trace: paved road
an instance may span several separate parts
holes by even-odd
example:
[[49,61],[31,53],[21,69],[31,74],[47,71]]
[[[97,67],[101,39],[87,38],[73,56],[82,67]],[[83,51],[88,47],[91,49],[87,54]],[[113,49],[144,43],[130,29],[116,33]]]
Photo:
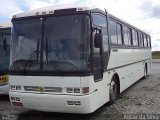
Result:
[[0,116],[0,120],[3,117],[3,118],[7,117],[4,115],[9,115],[9,117],[13,119],[12,120],[16,119],[23,120],[124,120],[122,119],[129,120],[139,120],[137,119],[146,120],[160,120],[160,115],[159,116],[156,114],[160,114],[160,64],[159,62],[154,62],[152,65],[152,71],[148,77],[146,78],[148,79],[142,79],[133,85],[128,89],[121,94],[116,102],[112,105],[106,104],[95,112],[91,114],[87,115],[69,114],[57,113],[53,113],[41,112],[23,109],[14,109],[10,106],[9,102],[9,98],[6,96],[0,97],[0,112],[3,116]]
[[160,59],[152,59],[152,63],[160,63]]

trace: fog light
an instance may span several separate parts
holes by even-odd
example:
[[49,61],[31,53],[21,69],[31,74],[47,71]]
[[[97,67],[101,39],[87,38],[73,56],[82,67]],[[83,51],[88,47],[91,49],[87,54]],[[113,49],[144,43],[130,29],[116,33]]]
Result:
[[81,102],[79,101],[74,101],[74,105],[81,105]]
[[16,101],[20,101],[20,98],[16,97]]
[[78,88],[74,88],[74,93],[80,93],[80,89]]
[[67,101],[68,103],[68,105],[74,105],[74,101]]
[[11,97],[11,100],[14,101],[17,99],[15,97]]

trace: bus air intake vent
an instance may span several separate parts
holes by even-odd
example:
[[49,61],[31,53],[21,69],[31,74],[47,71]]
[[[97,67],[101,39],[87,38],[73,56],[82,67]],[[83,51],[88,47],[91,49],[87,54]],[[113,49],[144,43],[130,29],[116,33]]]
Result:
[[[53,92],[58,93],[62,92],[62,88],[60,87],[47,87],[33,86],[24,86],[24,90],[28,92],[43,92],[41,91],[46,92]],[[43,89],[43,90],[42,91],[42,89]]]
[[62,88],[58,87],[44,87],[44,91],[47,92],[62,92]]

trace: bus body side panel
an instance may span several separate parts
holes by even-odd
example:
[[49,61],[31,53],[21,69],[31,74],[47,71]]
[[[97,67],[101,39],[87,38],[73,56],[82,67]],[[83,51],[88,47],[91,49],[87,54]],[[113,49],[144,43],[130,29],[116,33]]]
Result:
[[[144,76],[144,70],[146,62],[148,65],[148,69],[150,72],[151,66],[151,54],[150,49],[125,49],[112,48],[109,61],[108,67],[109,71],[113,74],[113,73],[117,73],[119,75],[120,83],[120,92],[121,92],[130,86],[138,80]],[[114,49],[116,49],[119,51],[115,52],[114,52]]]
[[90,91],[92,95],[91,102],[91,107],[92,111],[94,111],[103,105],[107,102],[109,101],[109,85],[108,85],[110,82],[110,78],[111,80],[112,75],[111,75],[106,72],[103,75],[103,79],[97,82],[96,83],[93,79],[93,75],[92,77],[82,77],[81,80],[81,86],[85,87],[88,83],[89,88],[90,86]]

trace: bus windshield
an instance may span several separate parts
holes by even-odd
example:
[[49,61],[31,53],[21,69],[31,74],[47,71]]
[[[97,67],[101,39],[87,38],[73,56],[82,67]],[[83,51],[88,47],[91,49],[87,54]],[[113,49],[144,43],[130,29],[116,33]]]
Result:
[[[90,69],[89,65],[90,53],[90,32],[89,17],[86,15],[70,15],[66,16],[58,16],[41,18],[33,19],[35,18],[29,19],[17,20],[13,21],[12,41],[11,58],[10,70],[23,71],[53,71],[58,72],[83,71],[87,71]],[[41,70],[41,66],[43,66]]]
[[0,32],[0,75],[3,75],[8,74],[9,62],[9,56],[10,50],[9,47],[10,49],[9,43],[10,45],[10,35],[11,37],[10,32],[10,28],[4,28],[6,29],[1,29]]

